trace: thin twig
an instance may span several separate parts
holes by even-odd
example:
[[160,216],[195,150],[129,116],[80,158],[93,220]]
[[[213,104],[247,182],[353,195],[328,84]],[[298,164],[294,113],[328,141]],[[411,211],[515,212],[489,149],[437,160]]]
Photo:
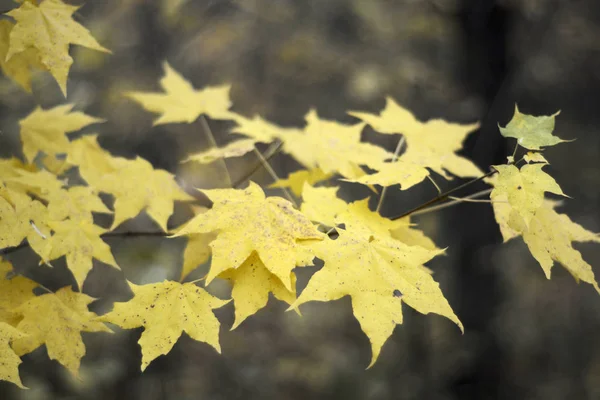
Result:
[[171,234],[169,232],[157,231],[124,231],[120,232],[107,232],[99,236],[103,238],[126,237],[165,237]]
[[[171,234],[170,233],[161,231],[127,231],[123,232],[107,232],[99,236],[105,239],[120,237],[165,237]],[[22,249],[30,247],[30,245],[26,240],[20,244],[16,246],[0,249],[0,256],[7,255],[18,251]]]
[[[405,142],[405,137],[403,134],[397,144],[391,163],[395,162],[398,158],[400,151],[403,146]],[[381,193],[376,210],[377,213],[379,213],[382,206],[388,186],[384,186]]]
[[[215,138],[209,125],[204,115],[200,115],[200,120],[207,137],[212,147],[218,148]],[[218,158],[225,173],[225,177],[227,182],[227,187],[232,187],[232,181],[224,158]]]
[[187,282],[184,283],[196,283],[198,282],[206,279],[206,276],[205,276],[201,278],[200,278]]
[[461,200],[455,200],[451,201],[435,206],[429,207],[413,213],[412,215],[420,215],[440,210],[449,207],[456,205],[462,202],[466,199],[470,199],[482,196],[491,193],[492,189],[486,189],[468,196],[461,198]]
[[426,178],[433,184],[436,189],[436,190],[438,193],[439,196],[442,192],[441,188],[439,186],[430,175],[426,175]]
[[508,203],[508,201],[495,201],[487,199],[486,200],[482,199],[472,199],[468,197],[469,196],[463,198],[459,197],[450,196],[447,198],[454,200],[458,202],[462,202],[481,203],[486,203],[490,204],[497,203]]
[[[280,149],[282,145],[282,141],[277,141],[271,144],[271,145],[265,152],[262,156],[267,161],[275,155]],[[258,170],[264,165],[260,161],[257,165],[246,174],[240,178],[235,182],[232,185],[233,188],[236,188],[246,181]]]
[[[424,209],[431,211],[431,206],[435,204],[439,203],[449,198],[449,196],[473,184],[483,180],[488,177],[493,175],[498,172],[496,169],[492,169],[492,170],[485,174],[479,177],[470,180],[454,188],[449,190],[422,204],[408,211],[396,216],[389,218],[392,220],[397,220],[416,213]],[[522,158],[516,162],[510,163],[508,165],[515,165],[525,160]]]
[[447,199],[450,195],[460,190],[484,179],[498,172],[494,169],[489,172],[477,178],[475,178],[456,187],[447,191],[424,203],[404,213],[393,217],[389,219],[394,220],[400,219],[413,214],[424,209],[426,209],[433,205],[443,201]]
[[518,139],[514,149],[512,156],[511,156],[514,161],[514,158],[517,152],[519,146],[519,142]]
[[[258,150],[255,146],[253,150],[256,155],[260,160],[261,164],[270,175],[275,182],[279,181],[280,179],[274,170],[269,163]],[[295,208],[299,208],[297,203],[285,187],[281,187],[281,189],[287,199],[293,204]]]

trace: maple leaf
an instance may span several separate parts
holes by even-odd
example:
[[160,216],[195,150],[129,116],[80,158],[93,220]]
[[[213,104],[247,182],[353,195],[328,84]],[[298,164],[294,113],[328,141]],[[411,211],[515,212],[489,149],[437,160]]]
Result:
[[552,202],[546,201],[536,211],[535,215],[531,219],[527,227],[523,219],[517,212],[511,212],[509,224],[514,230],[520,233],[532,254],[542,268],[547,278],[550,279],[552,266],[556,260],[577,279],[591,284],[600,294],[600,289],[594,277],[592,267],[582,259],[581,253],[572,247],[572,242],[593,242],[600,243],[600,235],[586,230],[580,225],[573,222],[567,215],[557,213]]
[[119,268],[111,253],[110,248],[99,236],[107,230],[96,225],[91,221],[87,220],[73,220],[70,219],[62,221],[48,221],[47,224],[52,230],[53,234],[45,240],[30,245],[40,256],[46,262],[53,260],[62,256],[66,256],[67,265],[74,276],[79,288],[81,288],[87,275],[91,270],[93,265],[92,260],[94,258],[119,270]]
[[132,160],[122,158],[118,159],[117,168],[112,172],[104,175],[96,182],[92,184],[99,191],[111,194],[115,197],[114,210],[115,215],[111,229],[112,230],[126,220],[135,217],[143,210],[165,231],[167,230],[167,220],[173,212],[173,202],[177,200],[184,201],[193,200],[193,197],[184,192],[177,184],[173,175],[166,171],[154,168],[150,163],[142,158],[138,157]]
[[43,170],[34,172],[19,170],[19,178],[12,178],[11,181],[15,181],[27,186],[33,187],[39,190],[36,194],[48,202],[48,218],[51,220],[62,220],[69,217],[72,220],[93,222],[93,217],[92,212],[103,213],[113,213],[104,204],[97,194],[94,189],[88,186],[72,186],[66,189],[63,189],[64,182],[60,180],[53,174]]
[[0,323],[6,323],[12,326],[16,326],[20,320],[19,315],[13,311],[23,303],[34,297],[33,289],[38,286],[35,282],[27,278],[19,276],[15,276],[10,279],[7,278],[7,274],[13,271],[12,263],[0,259]]
[[500,229],[504,244],[511,239],[520,235],[520,233],[518,232],[509,225],[510,220],[510,216],[513,210],[511,206],[508,201],[507,193],[500,193],[495,196],[492,202],[492,206],[494,213],[495,219]]
[[232,119],[233,112],[228,111],[231,105],[229,96],[230,85],[226,85],[210,87],[200,90],[195,90],[192,85],[173,69],[165,61],[163,65],[165,72],[164,76],[159,82],[165,93],[129,92],[125,94],[137,102],[148,111],[162,115],[154,121],[154,125],[182,122],[190,123],[196,120],[201,114],[205,114],[214,119]]
[[386,97],[386,104],[383,110],[377,115],[369,113],[354,111],[346,112],[349,114],[363,121],[372,126],[374,130],[384,134],[415,134],[423,129],[423,124],[415,117],[413,113],[397,104],[392,97]]
[[513,165],[503,165],[493,166],[498,172],[498,177],[491,192],[490,197],[493,201],[502,201],[507,200],[512,208],[521,215],[527,225],[538,209],[542,205],[544,198],[544,192],[550,192],[559,195],[566,196],[553,178],[542,170],[545,164],[527,164],[520,169]]
[[295,308],[309,301],[331,301],[339,299],[347,295],[351,296],[353,312],[363,331],[371,342],[372,358],[369,368],[375,363],[385,342],[392,333],[395,326],[403,322],[401,301],[423,314],[435,313],[446,317],[463,329],[462,325],[441,292],[439,285],[422,265],[442,252],[429,250],[418,246],[409,246],[386,236],[373,235],[367,230],[357,229],[347,230],[339,229],[339,237],[335,240],[328,239],[308,244],[317,257],[324,261],[324,267],[313,275],[308,284],[291,308]]
[[81,176],[89,185],[94,186],[106,175],[117,171],[119,162],[124,159],[112,156],[109,152],[103,149],[98,143],[96,134],[82,136],[76,140],[72,141],[68,149],[66,161],[71,164],[77,165]]
[[[22,171],[34,172],[38,170],[34,164],[26,164],[14,157],[7,159],[0,159],[0,192],[4,192],[4,188],[9,189],[14,192],[23,193],[27,192],[30,188],[29,186],[21,183],[18,178],[21,176]],[[8,200],[10,196],[5,192],[4,194],[0,194],[3,197]]]
[[[358,118],[372,126],[376,131],[386,134],[403,134],[407,144],[406,152],[400,157],[401,161],[423,167],[429,168],[448,179],[452,177],[445,172],[447,171],[459,177],[467,177],[478,176],[482,174],[478,167],[469,160],[454,153],[462,148],[462,144],[468,134],[478,128],[479,124],[462,124],[450,123],[440,119],[433,119],[426,122],[421,122],[409,111],[397,104],[391,97],[387,97],[385,107],[379,115],[360,112],[347,113]],[[420,173],[412,172],[408,178],[404,177],[406,186],[423,174],[422,170]],[[383,166],[373,166],[374,170]]]
[[65,154],[69,146],[69,141],[66,135],[67,133],[77,131],[88,125],[104,121],[103,119],[95,118],[78,111],[72,112],[73,104],[66,104],[45,110],[39,107],[19,122],[20,126],[21,139],[23,144],[23,152],[28,162],[32,162],[37,154],[41,151],[49,155]]
[[11,348],[11,342],[25,337],[25,334],[24,334],[9,324],[0,321],[0,380],[10,381],[21,388],[25,388],[22,383],[19,374],[18,367],[21,362],[21,360]]
[[183,284],[171,281],[165,281],[160,283],[141,285],[128,283],[135,296],[130,300],[123,303],[115,303],[112,311],[100,317],[99,320],[117,325],[125,329],[131,329],[144,326],[144,330],[139,341],[142,351],[142,372],[156,358],[169,352],[184,331],[193,339],[209,344],[220,353],[219,334],[219,322],[211,310],[221,307],[230,301],[216,298],[203,289],[192,283]]
[[229,269],[220,274],[219,277],[231,281],[233,285],[231,296],[234,301],[235,309],[235,321],[230,330],[235,329],[247,318],[266,306],[269,298],[269,293],[273,293],[276,298],[291,305],[296,299],[296,277],[292,272],[290,275],[291,283],[291,290],[285,287],[280,279],[269,271],[263,263],[255,251],[246,259],[242,265],[235,269]]
[[13,28],[14,24],[7,20],[0,20],[0,66],[4,74],[11,78],[23,88],[26,92],[31,93],[31,68],[44,68],[39,60],[39,54],[36,49],[30,48],[13,56],[7,61],[6,56],[9,50],[9,39],[10,33]]
[[65,158],[61,156],[49,155],[43,155],[40,160],[41,164],[41,167],[55,175],[60,176],[58,175],[63,175],[74,166],[67,162]]
[[2,197],[0,192],[0,248],[12,247],[18,245],[26,238],[32,246],[49,236],[50,232],[46,224],[48,219],[46,207],[38,201],[32,200],[25,194],[13,191],[9,189],[3,189],[8,198]]
[[315,110],[310,110],[305,117],[307,124],[302,132],[289,132],[280,138],[283,142],[282,150],[291,155],[308,169],[319,168],[326,174],[338,173],[347,178],[355,178],[365,173],[357,166],[365,165],[372,167],[393,156],[382,148],[369,143],[360,142],[360,137],[364,124],[344,125],[337,122],[320,119]]
[[44,198],[51,193],[56,193],[62,190],[63,186],[65,186],[66,182],[58,179],[55,175],[45,170],[28,171],[21,169],[15,169],[15,176],[6,180],[8,181],[17,182],[26,187],[28,192],[32,192],[36,195]]
[[43,294],[31,299],[14,310],[23,316],[16,328],[29,336],[13,341],[13,349],[20,356],[31,352],[45,343],[50,359],[56,360],[77,377],[81,359],[85,354],[85,346],[82,340],[81,332],[113,332],[102,323],[95,320],[96,314],[88,310],[88,306],[94,299],[87,295],[77,292],[73,292],[70,287],[64,287],[53,293]]
[[[183,256],[183,262],[180,280],[181,281],[190,273],[198,267],[198,266],[207,262],[211,254],[210,242],[212,242],[217,236],[213,233],[208,234],[202,233],[196,234],[187,234],[187,241]],[[208,209],[205,207],[192,205],[191,207],[195,215],[205,213]],[[182,226],[174,230],[178,230],[184,226]]]
[[86,28],[73,20],[71,16],[80,7],[68,5],[59,0],[45,0],[39,5],[24,1],[19,8],[10,11],[5,14],[15,19],[16,23],[10,34],[10,46],[5,60],[9,60],[15,55],[25,51],[30,48],[35,48],[39,53],[40,61],[50,72],[56,80],[65,96],[68,73],[73,60],[69,55],[69,44],[75,44],[107,53],[111,52],[99,44],[93,37]]
[[88,186],[72,186],[67,189],[52,193],[47,197],[49,202],[48,205],[49,218],[55,220],[60,220],[68,218],[74,221],[82,221],[92,223],[93,219],[92,212],[101,213],[113,213],[107,208],[94,190],[94,189]]
[[257,115],[250,119],[234,113],[231,118],[238,124],[231,130],[231,133],[237,133],[252,138],[256,142],[265,143],[269,143],[275,140],[280,139],[280,140],[288,134],[298,134],[302,132],[300,129],[296,128],[283,127],[268,121]]
[[183,162],[195,161],[204,164],[208,164],[220,159],[225,158],[240,157],[255,149],[255,141],[252,139],[242,139],[230,143],[223,147],[214,147],[202,152],[190,155]]
[[360,183],[366,185],[375,185],[388,186],[400,184],[402,190],[405,190],[423,181],[429,175],[429,171],[425,168],[419,165],[401,160],[394,161],[396,162],[382,163],[373,168],[378,171],[372,174],[367,174],[354,179],[342,179],[346,181]]
[[197,234],[189,234],[187,237],[187,242],[183,257],[183,263],[180,278],[182,280],[200,265],[208,261],[211,254],[210,242],[211,242],[216,238],[215,234],[208,234],[201,233]]
[[513,117],[506,127],[499,127],[502,136],[507,137],[512,137],[517,139],[519,145],[530,150],[540,150],[541,147],[550,146],[567,141],[552,135],[555,125],[555,118],[560,112],[547,116],[534,116],[521,113],[515,104],[515,111]]
[[298,242],[307,239],[323,239],[323,234],[318,231],[303,214],[293,208],[291,202],[279,197],[266,197],[258,184],[251,182],[245,190],[225,189],[202,190],[213,203],[213,207],[205,213],[196,216],[176,232],[175,236],[218,231],[217,238],[211,242],[212,256],[211,268],[206,278],[207,285],[217,276],[226,270],[239,267],[255,250],[268,270],[280,279],[288,290],[292,290],[291,271],[298,265],[305,265],[311,262],[313,256]]
[[286,179],[279,179],[268,187],[273,188],[290,188],[293,194],[299,197],[301,196],[304,185],[305,182],[311,185],[330,178],[332,174],[326,174],[319,168],[316,168],[308,170],[304,169],[290,173]]
[[305,183],[303,193],[303,202],[300,210],[310,219],[332,227],[341,224],[365,227],[375,234],[393,237],[409,245],[418,245],[431,250],[437,249],[434,243],[419,230],[413,228],[408,217],[393,221],[374,212],[368,206],[369,198],[348,203],[337,197],[338,187],[325,188],[327,187],[315,188]]
[[531,152],[531,151],[526,153],[523,157],[524,160],[528,163],[541,163],[548,164],[548,162],[542,154],[538,152]]

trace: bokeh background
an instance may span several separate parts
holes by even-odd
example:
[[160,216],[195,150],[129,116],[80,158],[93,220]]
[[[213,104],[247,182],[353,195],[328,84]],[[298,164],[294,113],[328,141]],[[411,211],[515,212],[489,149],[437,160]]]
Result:
[[[178,164],[187,155],[210,146],[200,123],[152,126],[153,116],[122,95],[127,90],[157,90],[165,59],[197,87],[231,82],[234,110],[245,115],[259,114],[282,125],[302,126],[304,114],[313,106],[322,117],[353,123],[346,110],[380,111],[388,94],[423,119],[442,118],[459,122],[481,121],[481,129],[469,136],[463,153],[485,170],[492,164],[504,163],[514,144],[501,138],[496,124],[509,121],[516,101],[524,113],[549,115],[560,109],[556,132],[561,138],[578,140],[547,149],[548,170],[572,198],[560,209],[589,230],[600,232],[600,101],[600,2],[593,0],[107,0],[86,2],[75,17],[113,52],[112,56],[72,46],[73,63],[66,101],[107,122],[83,132],[98,132],[101,145],[115,154],[128,157],[140,155],[159,167],[176,173],[183,187],[224,187],[223,173],[218,163],[205,167]],[[274,301],[231,333],[232,305],[220,309],[222,355],[184,335],[169,355],[158,359],[141,375],[138,340],[141,329],[110,334],[83,334],[87,349],[79,382],[56,363],[47,359],[44,347],[25,357],[20,369],[27,392],[0,382],[1,399],[426,399],[600,399],[600,298],[590,285],[578,285],[566,271],[557,266],[549,282],[520,239],[503,244],[489,204],[463,204],[414,219],[449,254],[428,264],[467,331],[462,335],[452,323],[438,316],[423,316],[405,307],[405,321],[387,342],[376,365],[367,371],[371,347],[352,316],[349,299],[328,303],[310,303],[302,308],[303,317],[284,312],[286,304]],[[178,276],[185,241],[150,238],[109,239],[122,273],[98,263],[86,283],[85,292],[100,299],[91,307],[100,314],[109,310],[113,302],[130,298],[124,278],[141,284]],[[38,105],[49,107],[66,102],[51,76],[38,74],[31,96],[7,79],[0,79],[0,156],[20,155],[18,121]],[[19,270],[54,290],[71,281],[63,262],[56,262],[54,272],[37,265],[36,256],[24,250],[9,257]],[[395,216],[436,195],[434,187],[425,183],[406,192],[390,189],[382,213]],[[227,162],[232,177],[240,177],[258,162],[250,155]],[[270,161],[281,177],[300,167],[288,157],[279,153]],[[600,275],[600,245],[576,244]],[[232,140],[226,121],[209,121],[220,145]],[[393,150],[396,139],[365,129],[364,138]],[[369,191],[352,184],[342,184],[342,195],[349,199],[367,196]],[[148,230],[156,228],[146,216],[127,223],[123,229]],[[265,185],[271,183],[268,174],[259,170],[251,179]],[[170,225],[182,223],[190,213],[180,209]],[[446,190],[462,182],[437,180]],[[0,1],[3,12],[15,6],[10,1]],[[302,270],[299,281],[302,287],[309,275]]]

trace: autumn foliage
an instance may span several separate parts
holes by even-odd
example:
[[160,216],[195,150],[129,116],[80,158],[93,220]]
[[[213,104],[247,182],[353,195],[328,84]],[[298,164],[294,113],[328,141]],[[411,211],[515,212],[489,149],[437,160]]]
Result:
[[[312,301],[331,301],[350,295],[354,315],[372,346],[372,367],[395,327],[403,322],[402,303],[422,313],[440,314],[464,329],[425,263],[451,249],[441,249],[410,221],[410,214],[389,219],[370,209],[367,198],[348,203],[336,195],[338,179],[367,186],[383,200],[382,186],[404,190],[431,179],[432,171],[448,181],[456,177],[483,180],[492,187],[478,196],[488,195],[505,242],[521,236],[548,278],[556,261],[577,279],[598,288],[591,267],[572,246],[573,241],[600,241],[598,237],[555,210],[559,203],[545,198],[546,193],[567,197],[544,168],[548,163],[540,151],[565,141],[553,135],[556,115],[532,116],[518,111],[500,133],[517,141],[515,153],[486,173],[458,153],[465,139],[479,124],[462,125],[437,119],[422,122],[390,97],[380,114],[349,111],[359,121],[352,126],[321,118],[315,110],[308,111],[302,128],[281,127],[258,116],[250,118],[232,112],[228,85],[197,89],[165,62],[160,92],[130,92],[122,94],[157,116],[153,124],[188,123],[203,119],[234,121],[232,132],[245,137],[188,157],[181,162],[212,163],[254,152],[264,168],[271,168],[255,144],[270,144],[295,159],[304,168],[274,182],[270,187],[283,189],[284,197],[266,195],[257,182],[243,182],[240,188],[198,188],[212,203],[210,209],[197,205],[195,196],[180,188],[173,174],[156,168],[140,157],[130,159],[114,156],[100,146],[94,133],[71,140],[69,134],[105,120],[75,110],[71,103],[48,109],[37,108],[19,122],[24,159],[0,159],[0,247],[4,255],[27,246],[37,253],[40,263],[51,269],[54,260],[64,257],[77,285],[49,292],[30,279],[16,274],[8,261],[0,262],[0,378],[23,387],[18,370],[20,357],[45,344],[49,356],[77,376],[85,348],[80,332],[109,333],[116,329],[144,328],[139,341],[142,353],[142,371],[156,358],[169,352],[183,332],[220,352],[219,339],[221,324],[212,311],[232,302],[235,315],[233,329],[266,306],[270,293],[300,314],[302,304]],[[32,69],[49,71],[66,94],[70,44],[107,52],[71,15],[77,9],[58,0],[23,1],[0,22],[0,64],[5,74],[29,91]],[[102,316],[87,309],[93,298],[85,294],[85,282],[95,260],[120,269],[103,237],[113,234],[123,222],[146,212],[165,237],[187,237],[180,280],[141,285],[128,281],[133,296]],[[399,138],[395,154],[374,144],[361,141],[361,133],[367,124],[380,133]],[[324,263],[301,293],[297,293],[295,268],[314,265],[317,259]],[[182,226],[172,229],[167,225],[175,207],[188,207],[195,215]],[[232,286],[231,299],[222,299],[210,293],[210,283],[216,280],[228,281]],[[204,263],[211,263],[203,282],[185,280],[190,273]],[[94,213],[113,215],[110,228],[94,224]],[[115,203],[109,208],[98,194],[111,195]],[[76,171],[80,179],[66,181],[65,175]],[[442,194],[435,201],[457,201]]]

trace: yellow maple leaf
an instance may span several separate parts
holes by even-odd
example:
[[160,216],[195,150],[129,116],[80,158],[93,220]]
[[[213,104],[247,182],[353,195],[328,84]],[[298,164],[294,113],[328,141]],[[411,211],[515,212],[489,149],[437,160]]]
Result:
[[423,314],[435,313],[446,317],[463,329],[462,325],[443,295],[437,283],[422,265],[442,252],[429,250],[416,246],[408,246],[391,238],[371,234],[365,230],[347,230],[339,229],[339,237],[335,240],[327,239],[323,241],[309,244],[316,256],[324,261],[324,267],[315,273],[304,290],[292,306],[294,308],[308,301],[331,301],[339,299],[347,295],[351,296],[353,312],[363,331],[371,342],[372,358],[369,368],[375,363],[385,342],[392,333],[396,325],[403,323],[401,301]]
[[[401,134],[405,136],[407,148],[400,158],[401,161],[423,167],[429,168],[448,179],[452,177],[445,172],[447,171],[459,177],[467,177],[478,176],[482,174],[481,170],[469,160],[454,153],[462,148],[462,144],[468,134],[478,128],[479,124],[462,124],[452,123],[439,119],[433,119],[422,123],[409,111],[397,104],[392,98],[388,96],[384,110],[378,115],[360,112],[348,112],[352,115],[366,122],[379,132],[386,134]],[[372,168],[377,170],[377,165]]]
[[29,336],[13,341],[13,348],[18,355],[23,355],[31,352],[45,343],[50,360],[56,360],[76,376],[78,375],[81,358],[85,355],[85,346],[82,340],[81,332],[113,332],[102,323],[96,321],[97,315],[88,310],[88,306],[94,299],[87,295],[77,292],[73,292],[70,287],[64,287],[53,293],[43,294],[33,298],[15,309],[15,312],[20,313],[23,317],[16,328]]
[[286,179],[280,179],[268,187],[273,188],[290,188],[293,194],[299,197],[301,196],[304,185],[305,182],[311,185],[330,178],[332,174],[326,174],[319,168],[315,168],[308,170],[304,169],[290,173]]
[[111,194],[115,197],[114,210],[114,218],[111,231],[125,220],[136,217],[143,209],[165,232],[167,229],[167,220],[173,212],[173,202],[177,200],[182,201],[193,200],[193,197],[184,192],[177,184],[172,174],[164,170],[156,169],[147,161],[139,157],[133,160],[119,158],[115,171],[104,175],[91,185],[99,191]]
[[227,110],[232,106],[229,97],[230,85],[208,87],[202,90],[195,90],[192,85],[173,69],[168,63],[164,62],[165,75],[159,82],[165,93],[131,92],[125,94],[140,104],[145,110],[162,115],[154,121],[154,125],[182,122],[192,123],[202,114],[205,114],[214,119],[232,119],[233,113]]
[[32,162],[37,154],[41,151],[49,155],[63,154],[67,152],[69,145],[69,141],[66,135],[67,133],[77,131],[88,125],[104,121],[103,119],[95,118],[78,111],[72,112],[73,104],[66,104],[45,110],[39,107],[19,122],[20,126],[21,140],[23,144],[23,152],[28,162]]
[[257,115],[252,118],[248,118],[238,114],[233,114],[232,119],[238,124],[233,128],[231,129],[231,133],[237,133],[252,138],[256,142],[265,143],[269,143],[277,139],[281,139],[288,134],[296,134],[301,133],[301,130],[297,128],[282,127],[278,125],[268,121]]
[[82,136],[76,140],[72,141],[68,149],[66,161],[71,164],[77,165],[81,176],[89,185],[94,186],[107,174],[113,173],[118,169],[119,157],[115,157],[101,147],[98,143],[96,134]]
[[238,157],[242,156],[255,149],[255,141],[252,139],[242,139],[230,143],[222,147],[214,147],[204,151],[190,155],[183,162],[195,161],[204,164],[208,164],[220,159],[227,158]]
[[104,204],[97,194],[94,189],[88,186],[73,186],[63,189],[65,182],[60,180],[53,174],[47,171],[43,170],[32,172],[24,170],[18,170],[19,178],[10,178],[10,181],[14,181],[40,190],[36,192],[38,196],[48,202],[48,218],[51,220],[62,220],[69,217],[72,220],[93,222],[93,217],[92,212],[103,213],[113,213]]
[[9,325],[16,326],[20,320],[19,315],[13,311],[23,303],[34,297],[33,289],[38,286],[35,282],[27,278],[19,276],[15,276],[11,278],[7,278],[7,274],[13,271],[13,267],[9,261],[0,260],[0,322],[8,323]]
[[182,280],[199,266],[207,262],[211,254],[210,243],[215,239],[216,235],[213,233],[209,234],[200,233],[196,234],[189,234],[187,237],[187,241],[183,256],[183,262],[180,280]]
[[17,169],[13,172],[17,173],[15,177],[7,179],[7,181],[17,182],[26,187],[28,192],[32,192],[37,196],[44,198],[51,193],[55,193],[61,191],[66,182],[57,178],[55,175],[45,170],[28,171],[23,169]]
[[533,152],[531,151],[526,153],[523,157],[524,160],[528,163],[541,163],[548,164],[548,162],[542,154],[538,152]]
[[517,139],[519,145],[530,150],[540,150],[541,147],[550,146],[567,141],[552,135],[555,125],[555,118],[560,112],[547,116],[534,116],[521,113],[515,103],[515,111],[513,117],[506,127],[499,127],[503,137],[512,137]]
[[513,210],[510,216],[509,226],[521,234],[530,251],[542,268],[547,278],[550,279],[552,266],[556,260],[575,277],[573,278],[592,284],[600,294],[600,289],[595,279],[592,267],[582,259],[581,253],[573,248],[572,242],[593,242],[600,243],[600,235],[586,230],[581,226],[573,222],[567,215],[556,213],[553,203],[546,201],[536,211],[527,226],[521,216]]
[[8,60],[5,59],[8,52],[10,40],[9,39],[10,33],[13,28],[14,24],[7,20],[0,20],[0,66],[4,74],[11,78],[23,88],[26,92],[31,93],[31,79],[32,77],[31,68],[44,68],[39,60],[39,54],[36,49],[30,48],[13,56]]
[[506,242],[511,239],[515,237],[519,236],[519,232],[518,232],[510,226],[510,216],[513,210],[511,206],[508,201],[508,197],[506,193],[502,193],[495,196],[493,202],[492,200],[492,205],[496,221],[500,229],[503,238],[503,242]]
[[268,270],[280,279],[288,290],[293,290],[290,275],[293,268],[311,262],[312,256],[305,247],[301,246],[298,242],[305,239],[323,239],[323,234],[318,231],[303,214],[293,208],[291,202],[279,197],[266,197],[258,184],[251,182],[245,190],[227,189],[202,190],[213,203],[212,209],[195,217],[176,232],[175,236],[218,231],[217,238],[211,242],[212,254],[211,267],[206,279],[207,284],[225,270],[238,268],[255,250]]
[[74,44],[109,53],[111,52],[99,44],[92,36],[87,29],[72,19],[72,14],[80,7],[68,5],[59,0],[45,0],[39,5],[24,1],[19,8],[10,11],[5,14],[15,19],[16,23],[10,34],[10,44],[5,60],[10,60],[13,56],[34,47],[39,53],[40,61],[50,72],[56,80],[65,96],[68,73],[73,60],[69,55],[69,45]]
[[8,381],[13,383],[21,388],[25,388],[22,383],[19,374],[18,367],[21,362],[21,360],[17,354],[11,349],[11,343],[16,340],[23,338],[26,335],[9,324],[0,321],[0,380]]
[[423,181],[429,175],[429,171],[424,167],[413,163],[407,162],[402,159],[394,162],[385,163],[383,162],[373,168],[377,170],[374,174],[366,174],[354,179],[342,179],[347,181],[359,183],[366,185],[375,185],[388,186],[400,184],[402,190],[405,190]]
[[68,189],[49,194],[47,198],[49,202],[48,205],[49,218],[55,220],[61,220],[67,218],[76,221],[86,221],[92,223],[93,219],[92,212],[101,213],[113,213],[105,205],[94,190],[88,186],[71,186]]
[[43,241],[39,241],[31,245],[32,249],[46,262],[56,259],[63,256],[66,256],[67,265],[74,276],[79,288],[81,288],[88,274],[91,270],[93,265],[92,260],[94,258],[119,270],[119,268],[111,253],[110,248],[99,236],[106,231],[105,229],[93,224],[93,222],[88,220],[74,220],[68,219],[61,221],[48,221],[47,224],[52,230],[53,234]]
[[527,164],[520,169],[513,165],[503,165],[493,166],[498,172],[498,178],[495,180],[494,187],[490,195],[491,201],[508,201],[512,209],[521,215],[526,226],[542,204],[544,199],[544,192],[549,192],[560,195],[566,196],[553,178],[542,170],[545,164]]
[[220,352],[219,335],[219,322],[211,310],[221,307],[230,301],[216,298],[203,289],[192,283],[181,283],[170,281],[165,281],[160,283],[141,285],[128,283],[135,296],[130,300],[123,303],[115,303],[112,311],[100,317],[99,320],[117,325],[126,330],[144,326],[144,330],[139,341],[142,351],[142,372],[156,358],[169,352],[183,332],[187,333],[192,339],[207,343]]
[[[38,171],[37,167],[33,164],[26,164],[15,157],[12,157],[8,159],[0,159],[0,188],[1,186],[0,192],[4,191],[4,188],[9,189],[15,192],[24,193],[29,190],[29,186],[19,182],[19,179],[13,179],[21,176],[22,171],[26,171],[33,172]],[[4,192],[4,195],[0,195],[4,197],[8,200],[10,196]]]
[[333,121],[320,119],[315,110],[310,110],[305,117],[307,124],[302,132],[288,132],[280,138],[283,142],[282,150],[291,155],[304,166],[309,169],[319,168],[326,174],[338,173],[347,178],[355,178],[364,174],[357,166],[364,165],[371,167],[378,165],[384,160],[394,156],[379,146],[359,141],[364,124],[346,125]]
[[439,250],[435,243],[421,230],[414,228],[415,224],[410,222],[410,217],[404,217],[404,218],[396,220],[397,225],[390,229],[391,237],[402,242],[403,243],[410,246],[419,246],[429,250]]
[[26,237],[30,245],[34,245],[43,240],[51,233],[47,226],[48,216],[46,207],[38,201],[32,200],[25,194],[8,189],[3,190],[8,198],[1,196],[4,193],[0,193],[0,248],[12,247],[20,244]]
[[365,112],[351,111],[347,113],[365,122],[373,127],[377,131],[384,134],[414,134],[423,129],[422,123],[415,117],[413,113],[398,104],[390,97],[386,97],[386,104],[383,110],[377,115]]
[[279,278],[278,278],[267,269],[256,252],[253,252],[245,261],[242,265],[235,269],[227,270],[220,274],[219,277],[231,281],[233,285],[231,296],[234,301],[235,309],[235,321],[230,330],[235,329],[247,318],[266,306],[269,298],[269,293],[273,293],[276,298],[291,305],[296,299],[296,277],[292,272],[290,275],[291,283],[291,290],[287,289]]
[[58,157],[54,155],[44,155],[41,159],[42,167],[55,175],[62,175],[74,166],[67,162],[64,157]]
[[419,230],[414,228],[409,219],[405,218],[393,221],[380,215],[369,208],[368,204],[369,198],[348,203],[337,197],[338,187],[325,187],[315,188],[306,183],[303,192],[303,202],[300,210],[310,219],[332,227],[341,224],[354,227],[361,226],[365,227],[375,234],[392,237],[410,245],[418,245],[431,250],[437,249],[434,243]]

